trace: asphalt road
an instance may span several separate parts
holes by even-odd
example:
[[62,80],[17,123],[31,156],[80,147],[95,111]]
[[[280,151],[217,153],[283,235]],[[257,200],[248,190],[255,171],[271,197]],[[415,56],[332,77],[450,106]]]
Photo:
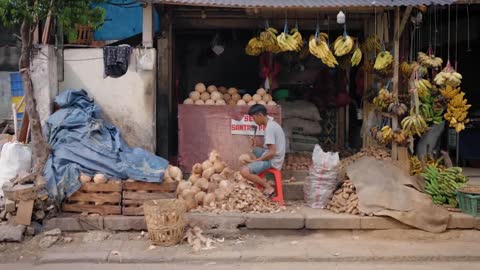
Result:
[[156,270],[160,269],[179,270],[227,270],[231,269],[244,270],[259,270],[263,269],[290,270],[294,268],[304,270],[316,270],[320,269],[325,270],[374,270],[378,269],[387,270],[398,270],[402,269],[415,270],[428,270],[432,269],[439,270],[449,270],[480,269],[480,262],[451,262],[417,263],[403,262],[381,263],[324,263],[307,262],[303,263],[272,263],[238,264],[234,263],[226,265],[222,264],[206,263],[201,265],[185,264],[46,264],[42,265],[20,264],[12,264],[0,265],[0,269],[11,270],[98,270]]

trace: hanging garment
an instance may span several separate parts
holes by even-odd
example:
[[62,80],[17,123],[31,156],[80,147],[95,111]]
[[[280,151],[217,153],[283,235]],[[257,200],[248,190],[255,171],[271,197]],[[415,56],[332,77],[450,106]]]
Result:
[[123,76],[127,72],[129,63],[130,55],[132,52],[132,48],[128,45],[122,45],[118,46],[108,46],[104,47],[104,78],[109,76],[113,78],[117,78]]

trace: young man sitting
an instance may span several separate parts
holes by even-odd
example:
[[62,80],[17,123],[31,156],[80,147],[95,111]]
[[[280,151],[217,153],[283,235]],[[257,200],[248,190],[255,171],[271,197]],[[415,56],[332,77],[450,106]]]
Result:
[[285,153],[285,135],[280,125],[274,121],[272,117],[268,116],[266,107],[257,103],[249,109],[248,114],[253,117],[255,123],[260,126],[265,124],[264,140],[263,144],[257,141],[252,139],[252,147],[254,147],[252,160],[247,161],[247,165],[241,168],[241,175],[248,180],[264,187],[263,193],[268,197],[272,197],[274,193],[274,188],[269,183],[258,176],[258,174],[272,167],[278,170],[281,170],[284,161]]

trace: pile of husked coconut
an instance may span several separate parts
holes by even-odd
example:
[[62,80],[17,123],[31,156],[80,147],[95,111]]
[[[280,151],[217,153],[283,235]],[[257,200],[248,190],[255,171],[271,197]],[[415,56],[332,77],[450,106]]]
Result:
[[214,84],[207,87],[202,83],[196,83],[194,91],[190,92],[189,98],[185,99],[183,103],[193,105],[228,105],[232,106],[239,105],[237,106],[247,105],[251,106],[256,104],[260,104],[264,105],[273,106],[277,105],[273,100],[271,95],[267,93],[266,89],[261,88],[257,90],[256,94],[252,95],[248,94],[241,96],[236,88],[232,87],[228,88],[221,86],[217,88]]
[[181,200],[185,201],[188,211],[231,212],[241,212],[258,213],[279,212],[282,208],[264,196],[262,192],[253,185],[245,180],[238,171],[235,171],[227,167],[225,163],[221,159],[217,151],[212,151],[209,155],[208,159],[202,163],[198,163],[193,166],[191,175],[187,181],[182,181],[178,184],[177,193],[177,197]]

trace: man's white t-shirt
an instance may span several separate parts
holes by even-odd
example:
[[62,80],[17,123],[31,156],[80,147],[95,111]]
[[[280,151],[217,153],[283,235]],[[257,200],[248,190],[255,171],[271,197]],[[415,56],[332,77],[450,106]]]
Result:
[[285,135],[282,128],[278,123],[274,121],[272,117],[267,117],[269,119],[265,128],[264,139],[264,148],[268,149],[268,144],[274,144],[276,148],[275,156],[271,159],[272,167],[278,170],[281,170],[284,161],[286,144],[285,139]]

